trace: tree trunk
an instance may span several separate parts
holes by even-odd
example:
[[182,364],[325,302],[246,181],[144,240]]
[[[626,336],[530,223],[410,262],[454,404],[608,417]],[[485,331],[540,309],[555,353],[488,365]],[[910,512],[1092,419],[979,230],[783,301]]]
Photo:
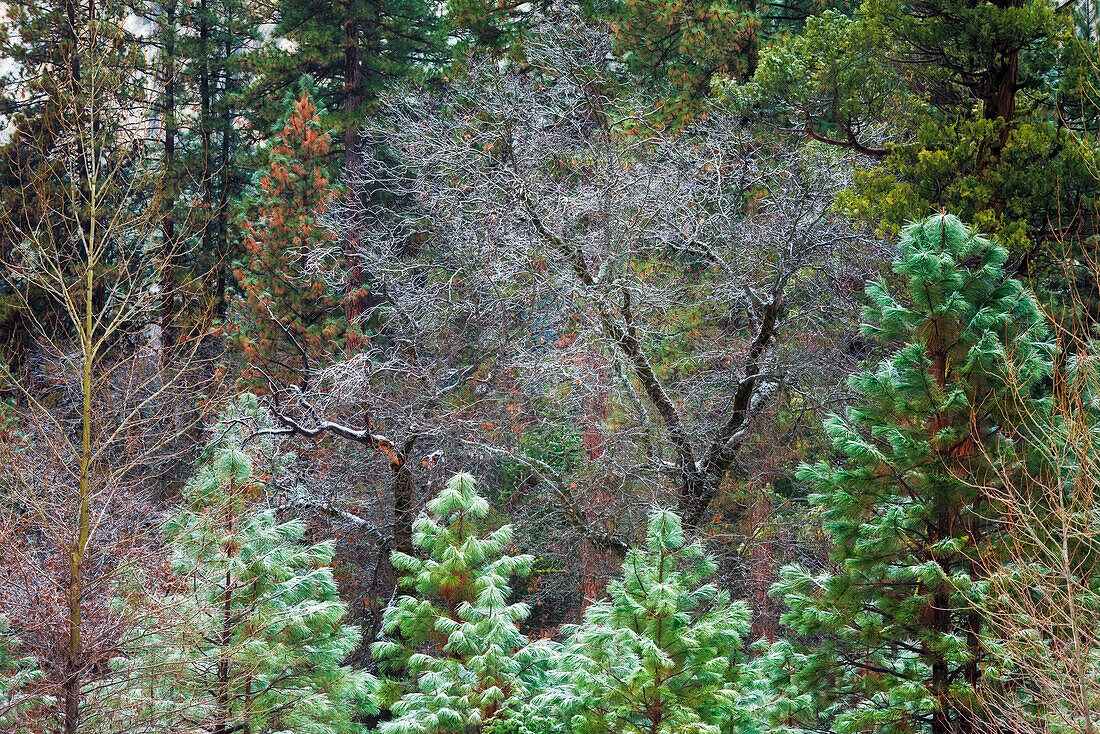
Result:
[[[588,353],[577,358],[583,375],[595,385],[595,390],[584,395],[581,406],[582,418],[582,444],[588,461],[598,461],[605,451],[602,428],[609,415],[606,373],[606,359],[595,353]],[[589,602],[598,600],[603,594],[612,572],[612,550],[605,545],[598,545],[589,538],[584,536],[581,547],[583,606]],[[603,523],[600,514],[609,514],[611,497],[602,478],[596,477],[586,511],[589,523]],[[605,534],[610,536],[611,527],[604,527]]]
[[983,106],[983,116],[988,120],[995,120],[1000,117],[1007,123],[1011,124],[1015,118],[1016,104],[1015,96],[1017,89],[1018,53],[1013,52],[997,60],[989,70],[989,88]]
[[[82,609],[84,588],[83,569],[90,533],[91,462],[93,458],[91,417],[93,406],[92,368],[95,357],[94,328],[95,320],[93,264],[89,261],[85,267],[84,300],[84,317],[80,335],[83,351],[81,445],[78,485],[78,510],[76,539],[70,556],[70,570],[68,594],[68,615],[69,637],[65,668],[66,677],[63,687],[64,711],[63,727],[65,734],[76,734],[79,726],[79,710],[83,664]],[[91,236],[90,242],[95,242],[96,212],[93,205],[90,218]]]
[[176,114],[176,15],[178,6],[176,0],[169,0],[165,9],[164,48],[163,52],[164,64],[164,158],[165,172],[162,221],[163,246],[166,250],[165,275],[162,279],[161,312],[161,342],[162,368],[169,364],[176,341],[175,310],[176,283],[175,279],[178,256],[173,250],[175,243],[175,208],[178,182],[175,173],[175,149],[178,132]]
[[[1015,96],[1018,88],[1019,52],[1014,47],[1016,41],[1010,40],[999,44],[993,51],[993,57],[987,70],[981,92],[983,103],[983,117],[987,120],[1003,119],[1005,124],[1000,134],[1000,143],[1002,148],[1007,141],[1015,117],[1016,107]],[[1022,0],[1003,0],[995,4],[1004,9],[1021,8],[1023,4]],[[994,152],[995,157],[1000,155],[999,149]]]
[[217,226],[216,231],[218,251],[216,261],[217,265],[217,295],[216,312],[223,317],[227,314],[226,277],[230,257],[228,220],[231,179],[230,145],[232,126],[232,111],[228,94],[231,81],[230,61],[233,51],[232,45],[234,17],[230,14],[224,18],[223,76],[220,124],[220,189],[217,213]]
[[227,571],[225,577],[225,587],[223,593],[223,614],[222,627],[219,633],[219,644],[221,652],[218,662],[217,672],[215,704],[215,721],[211,734],[225,734],[230,731],[229,720],[230,716],[229,705],[230,669],[228,650],[232,640],[232,572]]
[[[215,718],[212,734],[225,734],[238,728],[230,725],[231,716],[230,693],[231,682],[230,651],[233,641],[234,624],[233,603],[234,582],[231,568],[226,570],[222,598],[222,621],[218,636],[219,656],[216,675]],[[226,509],[226,522],[227,530],[225,551],[230,560],[237,555],[238,547],[234,534],[236,529],[236,483],[231,478]],[[247,732],[247,726],[242,730]]]
[[218,261],[215,231],[212,225],[214,206],[213,180],[214,172],[214,161],[211,132],[212,98],[210,59],[211,53],[208,0],[200,0],[199,7],[200,14],[199,21],[198,87],[200,112],[199,127],[201,149],[202,227],[202,253],[210,270],[207,277],[214,278],[217,307],[221,304],[220,297],[224,287],[221,274],[222,264]]
[[[351,17],[351,2],[346,5],[344,71],[344,107],[347,123],[344,133],[344,160],[345,170],[353,175],[358,168],[360,160],[360,132],[356,121],[364,100],[362,80],[362,68],[360,38],[360,25],[357,18]],[[350,263],[344,305],[345,318],[350,329],[354,326],[366,309],[366,295],[363,291],[363,272],[358,254],[359,248],[358,227],[352,227],[348,239],[348,255]],[[352,329],[346,341],[348,351],[355,354],[362,343],[359,334]],[[372,196],[373,192],[367,191],[358,195]]]
[[[949,685],[949,669],[941,651],[928,651],[931,658],[931,670],[930,687],[936,706],[933,716],[931,730],[932,734],[954,734],[951,719],[952,706]],[[950,627],[949,595],[941,591],[933,594],[930,627],[942,636],[948,634]]]
[[411,555],[414,551],[412,540],[412,526],[415,519],[415,485],[413,477],[407,463],[408,450],[402,458],[394,459],[391,463],[394,479],[394,550]]
[[[936,705],[932,721],[932,734],[954,734],[951,722],[951,702],[949,668],[942,651],[926,649],[926,653],[931,659],[931,669],[930,688]],[[941,588],[933,593],[931,603],[929,628],[939,636],[947,635],[951,630],[951,620],[950,599],[946,589]],[[937,514],[937,521],[929,542],[936,542],[946,537],[950,523],[947,508],[941,508]],[[934,553],[933,560],[947,572],[942,559],[936,558]]]
[[347,122],[345,130],[345,167],[349,170],[354,170],[358,164],[359,142],[359,130],[355,120],[363,102],[358,20],[351,16],[351,3],[346,3],[347,15],[344,25],[345,35],[344,74],[344,106]]
[[770,527],[773,519],[773,508],[771,500],[771,482],[762,491],[754,504],[752,512],[752,526],[756,534],[756,539],[751,551],[750,565],[751,569],[751,590],[753,601],[753,613],[751,635],[754,640],[765,636],[770,642],[775,642],[778,632],[778,611],[768,592],[776,579],[776,552],[774,535],[769,529],[760,533],[760,528]]

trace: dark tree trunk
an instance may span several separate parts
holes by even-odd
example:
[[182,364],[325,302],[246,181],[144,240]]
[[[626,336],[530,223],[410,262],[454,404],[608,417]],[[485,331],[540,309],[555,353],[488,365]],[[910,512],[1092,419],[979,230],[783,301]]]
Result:
[[[577,359],[583,375],[595,385],[594,391],[587,393],[582,400],[582,444],[588,461],[598,461],[603,455],[605,448],[602,428],[609,415],[606,357],[591,352]],[[581,570],[584,604],[600,599],[612,574],[614,564],[613,549],[588,537],[583,537],[581,549]],[[588,524],[600,526],[602,536],[610,538],[612,528],[606,518],[611,516],[611,496],[602,477],[596,477],[586,506]]]
[[406,460],[409,453],[405,453],[405,457],[395,460],[391,464],[394,476],[394,550],[411,555],[414,551],[412,540],[412,526],[415,519],[415,497],[416,493],[414,480]]
[[768,593],[776,578],[776,551],[774,534],[767,530],[761,532],[759,528],[771,526],[773,517],[773,508],[771,500],[771,489],[770,484],[759,495],[752,511],[752,525],[756,535],[750,558],[753,611],[751,635],[754,640],[764,637],[773,643],[778,635],[778,625],[779,615],[774,602]]
[[[949,667],[941,651],[928,651],[931,658],[931,670],[930,687],[936,706],[932,720],[932,734],[954,734],[951,719],[952,710],[950,688]],[[950,629],[950,603],[948,595],[945,591],[939,591],[933,594],[929,626],[936,632],[942,635],[948,634]]]
[[63,708],[63,728],[64,734],[77,734],[80,720],[79,713],[79,704],[81,693],[81,667],[78,662],[67,660],[65,667],[65,679],[62,690]]
[[166,249],[166,259],[161,298],[161,323],[162,365],[166,366],[170,361],[177,340],[176,327],[174,323],[176,288],[175,276],[179,258],[175,250],[175,209],[178,184],[175,171],[175,151],[178,132],[176,113],[176,17],[178,5],[176,0],[169,0],[166,8],[163,46],[164,68],[164,150],[165,172],[162,220],[163,245]]
[[229,722],[230,713],[229,708],[230,663],[227,651],[231,645],[233,629],[232,618],[232,577],[231,572],[227,570],[225,578],[225,587],[223,593],[223,616],[219,642],[222,651],[218,661],[216,682],[217,688],[215,699],[215,721],[212,730],[212,734],[225,734],[230,731]]
[[997,60],[989,70],[989,89],[984,99],[983,112],[984,119],[993,120],[1001,118],[1007,123],[1012,123],[1015,119],[1018,64],[1018,52],[1012,52]]
[[215,301],[213,310],[220,315],[224,312],[224,264],[220,259],[221,247],[218,241],[217,222],[217,206],[215,194],[217,168],[213,137],[213,129],[216,124],[214,107],[213,58],[214,47],[211,41],[210,15],[209,0],[199,0],[199,19],[198,86],[200,115],[199,126],[201,150],[202,225],[202,253],[206,262],[208,283],[212,282]]
[[[1015,96],[1018,89],[1018,80],[1019,52],[1015,47],[1016,43],[1014,39],[999,42],[993,50],[993,57],[990,61],[980,93],[983,100],[983,117],[988,120],[995,120],[1001,117],[1009,126],[1015,120],[1016,102]],[[995,3],[1001,9],[1017,9],[1023,7],[1023,0],[1000,0]]]
[[[951,734],[953,728],[951,724],[951,701],[949,667],[941,650],[926,650],[930,660],[930,687],[936,706],[932,721],[932,734]],[[948,635],[951,630],[951,619],[950,598],[947,590],[941,586],[932,595],[928,627],[938,635]],[[930,542],[934,542],[944,539],[949,532],[950,524],[949,508],[941,506],[936,514],[936,523],[932,530]],[[933,559],[946,573],[950,570],[945,567],[945,561],[934,553]]]
[[352,171],[357,167],[359,150],[359,128],[354,122],[363,103],[362,78],[359,35],[360,27],[357,19],[351,17],[351,3],[347,2],[347,16],[344,24],[345,36],[344,71],[344,108],[348,122],[345,131],[345,167]]
[[[225,734],[234,729],[230,727],[231,710],[230,695],[231,675],[229,651],[232,645],[235,626],[233,604],[234,579],[231,570],[226,570],[222,600],[222,619],[217,642],[219,650],[216,678],[215,707],[215,719],[211,734]],[[235,539],[232,539],[236,525],[233,503],[237,489],[235,482],[231,481],[229,490],[230,500],[226,508],[226,526],[228,541],[223,549],[230,558],[235,557],[238,552]]]
[[[352,17],[352,4],[350,0],[346,4],[344,70],[344,107],[347,123],[344,133],[344,164],[347,172],[357,171],[360,161],[360,132],[356,121],[364,102],[362,67],[362,53],[360,37],[361,27],[359,19]],[[364,276],[358,253],[359,248],[358,227],[352,227],[348,239],[348,255],[350,263],[344,305],[345,318],[350,328],[354,327],[366,309],[368,299],[363,291]],[[349,352],[355,353],[363,342],[354,328],[346,342]],[[371,196],[374,192],[364,192],[360,195]]]
[[230,61],[233,52],[232,43],[234,28],[232,15],[227,15],[224,19],[225,26],[224,33],[222,84],[220,127],[220,140],[219,163],[220,167],[219,196],[217,208],[217,297],[216,312],[222,317],[227,313],[226,278],[230,258],[229,231],[228,223],[231,180],[231,139],[233,119],[229,96],[231,77]]
[[416,514],[416,489],[415,482],[409,462],[419,436],[414,433],[406,438],[399,454],[394,446],[376,446],[389,456],[394,477],[394,550],[411,555],[414,550],[412,542],[412,528]]

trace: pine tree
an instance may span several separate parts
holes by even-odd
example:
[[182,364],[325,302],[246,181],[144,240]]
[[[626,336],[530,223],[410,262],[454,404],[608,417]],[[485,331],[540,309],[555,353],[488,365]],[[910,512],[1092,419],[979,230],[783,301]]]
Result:
[[206,461],[183,489],[183,506],[164,524],[179,590],[165,598],[150,601],[160,612],[148,632],[134,636],[145,643],[122,667],[120,678],[132,688],[139,720],[162,723],[176,716],[209,732],[248,731],[252,733],[294,731],[328,734],[366,730],[354,721],[357,715],[373,712],[376,681],[371,675],[340,663],[360,645],[361,633],[356,627],[342,624],[348,606],[339,600],[332,572],[333,544],[303,545],[306,526],[300,521],[278,523],[273,510],[252,511],[251,506],[263,494],[265,473],[281,471],[290,459],[248,434],[263,415],[254,396],[245,394],[214,429]]
[[502,554],[513,536],[510,525],[488,533],[484,528],[490,505],[477,494],[472,476],[458,473],[428,505],[429,516],[416,521],[413,544],[425,553],[421,559],[396,552],[392,555],[394,566],[405,572],[400,584],[416,593],[403,596],[384,614],[383,631],[392,638],[372,644],[372,652],[384,670],[395,677],[386,682],[382,693],[394,717],[381,725],[380,734],[474,734],[511,717],[530,691],[536,659],[547,651],[539,645],[531,645],[516,627],[531,611],[524,603],[509,603],[509,577],[529,575],[533,558],[528,555],[511,556]]
[[271,42],[251,56],[256,76],[249,91],[253,127],[266,131],[283,113],[281,102],[283,90],[293,86],[304,73],[316,81],[313,100],[322,109],[324,127],[334,130],[334,141],[329,162],[353,166],[358,147],[358,134],[378,94],[388,85],[414,75],[439,59],[444,48],[437,7],[424,0],[280,0],[276,5],[274,37],[293,42],[292,49]]
[[255,194],[243,205],[240,216],[246,255],[235,271],[245,297],[237,304],[238,320],[230,325],[230,343],[240,349],[249,364],[244,377],[260,387],[259,372],[251,365],[262,365],[268,374],[279,381],[297,382],[316,359],[341,348],[347,330],[338,299],[328,291],[322,279],[309,271],[308,259],[333,243],[334,235],[321,220],[337,192],[325,173],[330,137],[322,130],[318,109],[313,105],[314,88],[308,78],[302,80],[298,93],[287,95],[287,113],[276,129],[274,138],[265,152],[266,164],[257,177]]
[[666,119],[684,125],[702,112],[704,100],[710,96],[712,82],[716,76],[738,79],[750,79],[756,67],[760,18],[755,0],[625,0],[612,5],[611,17],[615,51],[631,70],[646,79],[667,100],[662,107]]
[[1017,281],[1004,275],[1005,249],[974,234],[955,217],[940,214],[905,228],[895,269],[906,285],[905,298],[892,297],[883,282],[870,286],[864,334],[881,342],[905,344],[873,371],[857,375],[851,383],[863,396],[863,405],[850,410],[846,421],[834,416],[825,425],[841,464],[804,466],[798,475],[816,489],[811,501],[819,507],[834,545],[829,571],[818,575],[796,566],[785,567],[772,593],[790,607],[782,619],[799,637],[774,645],[766,667],[776,693],[772,725],[796,730],[829,726],[836,732],[973,732],[980,721],[975,692],[986,665],[982,644],[983,620],[975,608],[983,564],[1005,548],[997,508],[980,489],[1029,456],[1038,399],[1031,395],[1051,369],[1050,350],[1034,297]]
[[[1072,211],[1088,218],[1098,190],[1072,132],[1090,129],[1096,123],[1073,108],[1086,87],[1076,67],[1093,68],[1081,58],[1082,44],[1072,36],[1072,11],[1050,0],[998,0],[980,3],[936,0],[915,4],[898,0],[864,0],[810,17],[802,33],[780,38],[764,50],[750,92],[761,115],[774,124],[813,139],[855,149],[880,162],[857,173],[855,186],[843,207],[864,217],[885,233],[895,235],[906,222],[942,207],[958,213],[982,231],[993,233],[1015,256],[1027,253],[1027,265],[1042,268],[1049,264],[1034,251],[1066,237],[1072,247],[1078,225],[1066,226]],[[1056,261],[1052,270],[1060,276],[1063,264]]]
[[41,677],[32,660],[16,657],[15,650],[19,644],[19,640],[10,634],[8,621],[0,616],[0,731],[18,731],[22,722],[22,715],[25,710],[39,703],[39,699],[29,690],[29,686]]
[[749,631],[749,608],[742,602],[731,602],[728,593],[705,581],[717,567],[699,541],[687,543],[677,514],[657,509],[651,513],[645,547],[630,550],[623,564],[621,578],[609,584],[608,599],[594,604],[585,611],[583,624],[563,628],[567,638],[551,676],[555,679],[555,689],[535,699],[536,708],[553,712],[550,718],[570,722],[569,730],[582,734],[595,734],[610,731],[648,733],[696,732],[700,734],[751,730],[746,699],[741,688],[741,641]]
[[[454,56],[460,63],[466,58],[476,58],[486,54],[493,58],[510,57],[514,58],[523,56],[523,42],[527,33],[551,10],[552,2],[541,0],[534,2],[498,2],[494,0],[447,0],[444,16],[448,31],[456,46]],[[586,0],[579,7],[586,8],[592,4]]]
[[166,135],[169,123],[181,123],[175,161],[165,161],[188,173],[179,180],[167,180],[179,190],[180,198],[191,210],[181,208],[180,214],[187,212],[188,234],[196,240],[182,266],[196,286],[184,305],[184,314],[212,306],[217,315],[225,317],[230,301],[231,265],[241,253],[240,233],[232,222],[233,209],[248,183],[255,143],[269,128],[257,130],[241,123],[248,118],[244,95],[252,77],[251,52],[260,43],[262,19],[258,4],[245,0],[200,0],[182,3],[177,11],[180,30],[168,27],[168,16],[158,18],[166,40],[175,35],[179,68],[176,80],[177,109],[191,112],[169,116],[167,86],[164,90]]

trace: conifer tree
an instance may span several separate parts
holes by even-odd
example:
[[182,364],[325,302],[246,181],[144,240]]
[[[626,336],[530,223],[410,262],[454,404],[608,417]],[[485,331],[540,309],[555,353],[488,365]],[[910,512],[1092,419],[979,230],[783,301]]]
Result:
[[704,100],[710,95],[712,80],[717,76],[736,79],[750,79],[756,67],[760,18],[755,0],[723,0],[702,2],[698,0],[625,0],[611,4],[611,16],[615,51],[630,69],[644,78],[665,98],[664,116],[677,124],[686,124],[703,112]]
[[[1014,256],[1026,255],[1026,264],[1040,272],[1051,264],[1040,252],[1054,241],[1075,247],[1079,224],[1067,225],[1071,211],[1087,218],[1085,232],[1094,229],[1091,203],[1097,192],[1072,131],[1088,130],[1096,123],[1073,109],[1087,85],[1076,71],[1084,45],[1073,37],[1071,7],[1047,0],[999,0],[981,3],[934,0],[915,4],[896,0],[864,0],[840,4],[809,19],[801,33],[780,37],[763,50],[753,84],[747,87],[759,113],[772,123],[806,137],[857,150],[878,161],[856,175],[856,185],[844,205],[886,233],[895,235],[906,222],[941,207],[958,213],[982,231],[993,233]],[[1054,262],[1054,273],[1061,274],[1062,265]]]
[[361,632],[343,622],[348,606],[339,599],[331,568],[333,544],[303,545],[306,528],[302,521],[278,522],[273,510],[254,511],[251,507],[264,490],[264,475],[284,469],[290,457],[272,452],[272,445],[248,436],[263,416],[255,396],[245,394],[214,429],[206,460],[184,489],[182,506],[165,524],[166,538],[172,551],[178,591],[154,602],[161,618],[146,634],[134,636],[145,643],[122,667],[121,680],[132,687],[137,719],[161,726],[179,721],[212,732],[265,732],[296,731],[324,734],[363,731],[355,716],[372,712],[377,681],[370,675],[340,663],[360,645]]
[[510,717],[530,691],[535,662],[547,649],[529,643],[516,626],[531,612],[525,603],[509,603],[511,576],[527,577],[534,559],[528,555],[511,556],[503,554],[512,537],[511,525],[489,532],[484,528],[490,505],[477,494],[473,477],[465,473],[454,476],[428,507],[429,515],[416,522],[413,544],[425,554],[421,558],[393,552],[393,566],[405,572],[400,584],[416,594],[403,596],[384,615],[383,630],[391,638],[372,644],[372,653],[391,677],[383,687],[383,701],[388,704],[394,719],[381,724],[380,734],[475,734]]
[[38,698],[29,690],[29,686],[40,677],[33,660],[18,657],[14,652],[20,641],[10,634],[8,621],[0,616],[0,731],[19,731],[23,711],[38,702]]
[[687,543],[677,514],[658,509],[651,512],[645,547],[630,550],[623,564],[621,577],[608,586],[609,598],[594,604],[585,611],[583,624],[564,628],[567,639],[551,673],[555,688],[535,699],[536,709],[550,713],[549,718],[568,722],[567,731],[589,734],[613,731],[647,733],[696,732],[700,734],[751,730],[746,700],[741,690],[741,650],[743,637],[749,633],[749,611],[744,602],[731,602],[728,593],[705,581],[717,568],[714,560],[698,541]]
[[776,691],[772,725],[796,730],[830,728],[838,732],[974,732],[981,718],[974,693],[986,666],[982,647],[983,621],[974,604],[984,563],[1004,548],[997,508],[980,489],[1027,459],[1034,436],[1035,391],[1052,366],[1041,317],[1031,292],[1004,273],[1005,249],[976,235],[954,216],[938,215],[905,228],[895,269],[906,285],[905,297],[893,298],[882,281],[868,287],[865,335],[884,343],[904,343],[887,361],[851,380],[864,399],[844,420],[835,416],[825,424],[841,463],[804,466],[799,475],[816,489],[811,501],[819,507],[834,545],[830,570],[817,576],[798,566],[786,567],[772,592],[789,606],[782,620],[800,637],[775,644],[766,666]]
[[240,216],[244,234],[245,259],[237,267],[236,276],[245,296],[237,305],[238,320],[230,326],[230,343],[239,348],[250,364],[244,376],[261,386],[255,365],[261,365],[268,374],[281,381],[296,382],[316,358],[340,348],[347,330],[338,299],[328,291],[322,279],[309,271],[309,258],[334,241],[333,233],[321,220],[337,192],[326,175],[326,158],[329,148],[329,135],[322,130],[319,113],[313,102],[315,90],[310,79],[304,78],[297,93],[287,94],[287,113],[274,132],[274,138],[265,153],[266,165],[258,174],[255,195],[243,205]]
[[359,131],[380,91],[395,81],[408,78],[439,59],[444,50],[438,8],[425,0],[281,0],[273,5],[274,38],[286,39],[294,44],[291,50],[272,41],[253,54],[251,62],[256,75],[249,91],[253,126],[267,130],[283,113],[280,106],[283,90],[293,86],[304,73],[317,82],[312,99],[322,110],[323,125],[335,133],[329,162],[352,166],[357,153]]
[[[447,0],[444,15],[450,40],[454,43],[455,49],[453,56],[461,65],[465,59],[478,57],[484,54],[495,58],[508,57],[515,59],[523,57],[525,36],[549,13],[553,13],[553,0],[539,0],[535,2],[526,2],[487,0]],[[583,10],[591,9],[593,4],[587,0],[578,5]]]
[[[198,204],[190,229],[197,240],[186,265],[202,281],[192,298],[200,301],[211,296],[218,316],[225,316],[230,302],[231,265],[241,252],[240,232],[233,226],[232,214],[249,180],[255,140],[269,129],[252,130],[241,122],[246,116],[244,93],[252,76],[250,51],[262,40],[260,5],[246,0],[198,0],[181,4],[178,10],[180,27],[191,31],[179,33],[177,53],[181,63],[176,92],[197,114],[184,122],[175,163],[189,173],[189,181],[177,182],[185,199]],[[164,29],[171,35],[175,29]]]

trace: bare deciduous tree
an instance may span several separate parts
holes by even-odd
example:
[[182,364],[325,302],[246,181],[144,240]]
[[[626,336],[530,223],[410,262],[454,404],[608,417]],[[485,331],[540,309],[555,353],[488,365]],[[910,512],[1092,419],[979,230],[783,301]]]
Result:
[[[142,113],[124,93],[118,68],[104,61],[111,52],[110,17],[93,18],[73,30],[80,62],[60,84],[71,115],[41,159],[48,162],[33,181],[37,209],[30,232],[4,217],[0,224],[10,257],[3,265],[35,334],[43,366],[33,374],[16,376],[22,414],[18,426],[3,443],[5,469],[0,480],[0,589],[0,610],[44,671],[44,692],[56,701],[56,708],[38,711],[28,730],[55,720],[60,731],[74,734],[86,719],[106,716],[104,708],[89,712],[86,705],[107,672],[108,659],[125,651],[129,621],[125,609],[111,603],[112,586],[120,571],[138,565],[155,566],[157,527],[154,491],[168,464],[182,450],[179,441],[201,418],[197,396],[210,394],[210,372],[199,365],[200,340],[178,343],[172,361],[163,364],[155,338],[157,307],[163,301],[164,271],[180,244],[163,241],[150,198],[159,174],[135,123]],[[35,310],[31,294],[51,307]]]
[[[976,601],[989,626],[987,643],[999,664],[988,675],[978,697],[986,713],[985,727],[988,731],[1036,734],[1056,731],[1092,734],[1100,729],[1100,630],[1095,616],[1100,606],[1100,456],[1100,353],[1095,342],[1076,333],[1071,319],[1050,319],[1061,347],[1049,401],[1029,399],[1020,412],[1030,418],[1027,434],[1033,454],[1009,465],[983,490],[994,503],[1002,530],[1004,552],[983,559],[988,581]],[[1088,258],[1064,261],[1068,276],[1084,266],[1100,273],[1100,263]]]
[[[602,476],[658,477],[674,487],[674,504],[692,526],[704,525],[711,502],[749,444],[766,439],[765,408],[840,373],[818,335],[839,330],[856,314],[850,296],[880,261],[871,241],[832,210],[835,196],[846,184],[855,161],[835,152],[758,139],[733,118],[717,114],[676,137],[655,127],[646,104],[612,81],[605,33],[581,27],[565,35],[545,34],[528,47],[532,66],[524,71],[479,65],[438,97],[410,92],[390,96],[371,143],[398,158],[361,163],[350,183],[359,194],[342,214],[342,227],[371,227],[358,254],[381,303],[377,306],[401,373],[429,363],[437,371],[451,354],[473,359],[498,396],[516,387],[531,411],[540,399],[576,401],[564,410],[577,413],[593,390],[614,392]],[[531,468],[557,490],[564,511],[583,522],[569,476],[528,457]],[[491,438],[472,441],[491,454],[503,448]],[[483,434],[468,425],[463,436]]]

